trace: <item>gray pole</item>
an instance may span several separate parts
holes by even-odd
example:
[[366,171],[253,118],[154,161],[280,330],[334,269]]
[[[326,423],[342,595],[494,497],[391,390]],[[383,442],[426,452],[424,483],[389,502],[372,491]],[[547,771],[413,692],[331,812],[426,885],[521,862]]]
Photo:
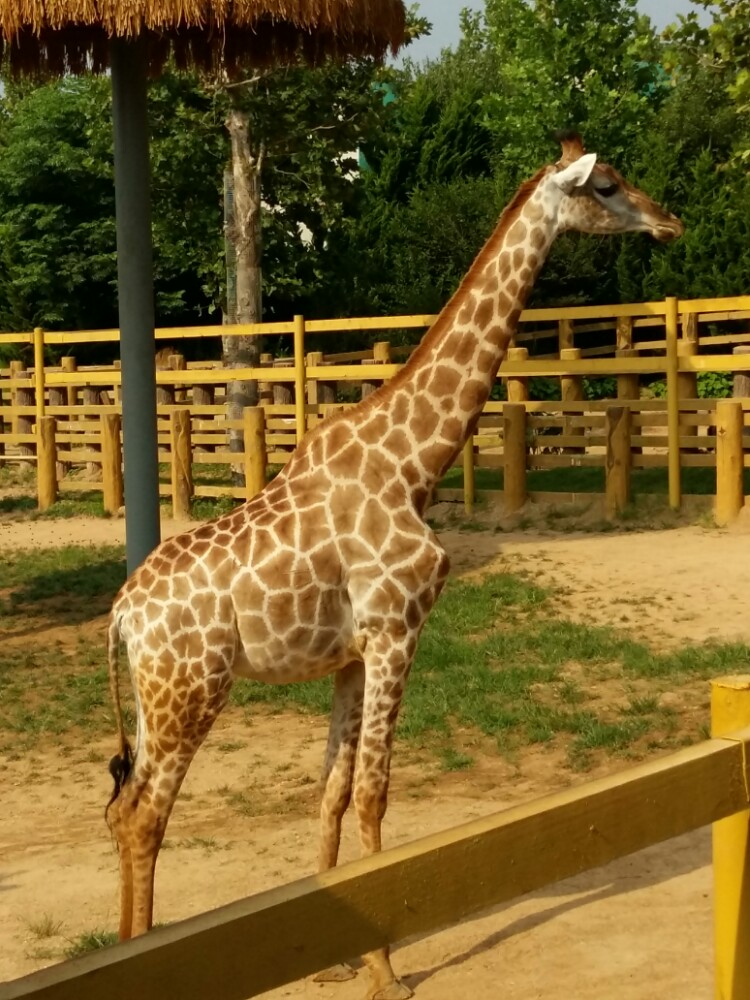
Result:
[[121,350],[127,569],[130,574],[160,541],[153,287],[150,203],[150,176],[146,92],[146,55],[143,40],[129,41],[114,38],[110,44],[113,108],[118,287]]

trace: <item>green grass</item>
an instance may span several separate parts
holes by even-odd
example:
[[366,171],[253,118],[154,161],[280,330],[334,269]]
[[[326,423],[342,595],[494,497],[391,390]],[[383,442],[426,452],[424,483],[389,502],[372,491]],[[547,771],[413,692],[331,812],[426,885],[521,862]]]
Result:
[[[603,467],[571,467],[542,470],[529,470],[527,477],[527,488],[533,492],[605,493],[605,471]],[[649,494],[668,495],[668,473],[666,468],[633,469],[632,476],[632,491],[634,497]],[[714,495],[716,491],[715,469],[710,467],[688,467],[681,470],[682,493],[690,495]],[[503,469],[476,469],[475,474],[477,490],[503,490]],[[440,484],[440,488],[463,489],[463,470],[458,466],[449,471]],[[750,469],[745,469],[745,492],[750,494]]]
[[[471,767],[466,741],[511,752],[533,743],[564,746],[571,766],[585,766],[594,752],[623,753],[635,747],[672,745],[676,739],[698,739],[695,722],[660,708],[660,693],[701,685],[712,675],[750,671],[750,646],[708,642],[661,653],[613,628],[574,622],[560,617],[552,593],[517,575],[499,573],[480,582],[451,581],[427,623],[418,648],[398,726],[398,739],[436,755],[445,771]],[[0,732],[11,738],[4,746],[31,745],[43,734],[61,737],[75,728],[89,734],[112,730],[103,630],[99,642],[81,635],[78,645],[29,642],[0,643]],[[122,549],[71,548],[6,554],[0,605],[0,636],[32,636],[42,622],[82,623],[105,611],[126,573]],[[230,696],[233,706],[279,711],[289,708],[324,715],[331,709],[331,680],[280,686],[238,680]],[[620,695],[611,702],[597,695],[603,681],[614,684]],[[258,808],[243,797],[232,804],[240,811]],[[218,749],[229,754],[239,745],[223,742]],[[132,711],[126,706],[131,729]]]
[[70,946],[64,950],[65,957],[69,959],[115,944],[118,939],[118,935],[114,932],[98,929],[83,933],[70,941]]

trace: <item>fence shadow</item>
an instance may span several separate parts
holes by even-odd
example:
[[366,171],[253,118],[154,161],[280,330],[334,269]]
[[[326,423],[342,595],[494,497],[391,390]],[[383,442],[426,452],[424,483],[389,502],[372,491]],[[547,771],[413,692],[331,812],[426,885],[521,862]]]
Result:
[[[539,900],[540,910],[517,918],[499,930],[480,939],[469,949],[454,955],[435,965],[404,975],[404,980],[413,989],[446,969],[458,967],[515,936],[529,932],[577,909],[637,890],[659,885],[711,864],[710,828],[705,828],[613,861],[607,865],[585,872],[483,912],[462,922],[464,926],[489,916],[502,914],[514,908],[522,900]],[[555,896],[575,896],[556,903],[551,902]]]

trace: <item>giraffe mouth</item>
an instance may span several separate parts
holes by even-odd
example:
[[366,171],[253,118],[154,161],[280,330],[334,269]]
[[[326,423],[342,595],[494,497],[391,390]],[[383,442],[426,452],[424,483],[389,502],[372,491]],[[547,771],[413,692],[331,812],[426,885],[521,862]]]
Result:
[[685,230],[684,224],[675,216],[670,219],[659,223],[653,227],[651,231],[654,238],[659,242],[666,243],[682,236]]

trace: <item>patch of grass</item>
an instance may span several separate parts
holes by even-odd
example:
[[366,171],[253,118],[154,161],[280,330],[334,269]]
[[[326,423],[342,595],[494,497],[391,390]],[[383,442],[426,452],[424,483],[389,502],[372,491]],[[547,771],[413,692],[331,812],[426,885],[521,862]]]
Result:
[[55,919],[49,914],[45,914],[38,919],[29,921],[27,926],[29,931],[36,939],[41,940],[59,936],[63,926],[63,922]]
[[440,749],[439,755],[443,771],[460,771],[468,769],[472,767],[474,763],[474,759],[472,756],[457,750],[451,747]]
[[118,940],[118,936],[115,932],[98,929],[82,933],[70,941],[69,947],[64,950],[65,957],[69,959],[84,954],[115,944]]
[[239,505],[242,501],[229,496],[215,498],[203,497],[195,497],[191,502],[191,518],[198,521],[203,521],[210,520],[231,512],[235,507]]
[[0,498],[0,513],[4,514],[23,513],[30,513],[35,511],[37,507],[37,499],[33,496],[16,496]]
[[61,596],[72,599],[79,597],[88,599],[105,595],[112,598],[126,578],[124,547],[120,546],[69,546],[53,549],[5,551],[0,553],[3,569],[2,586],[12,589],[11,604],[26,604]]
[[[527,478],[528,489],[533,492],[605,493],[605,471],[603,467],[571,467],[549,469],[530,469]],[[631,481],[633,497],[668,494],[668,470],[664,468],[633,469]],[[681,470],[682,489],[685,494],[702,495],[715,495],[716,489],[715,469],[710,467],[688,467]],[[503,490],[503,470],[483,469],[475,469],[476,490]],[[457,489],[463,488],[463,469],[459,465],[449,470],[438,488]],[[745,469],[745,492],[750,494],[750,469]]]

